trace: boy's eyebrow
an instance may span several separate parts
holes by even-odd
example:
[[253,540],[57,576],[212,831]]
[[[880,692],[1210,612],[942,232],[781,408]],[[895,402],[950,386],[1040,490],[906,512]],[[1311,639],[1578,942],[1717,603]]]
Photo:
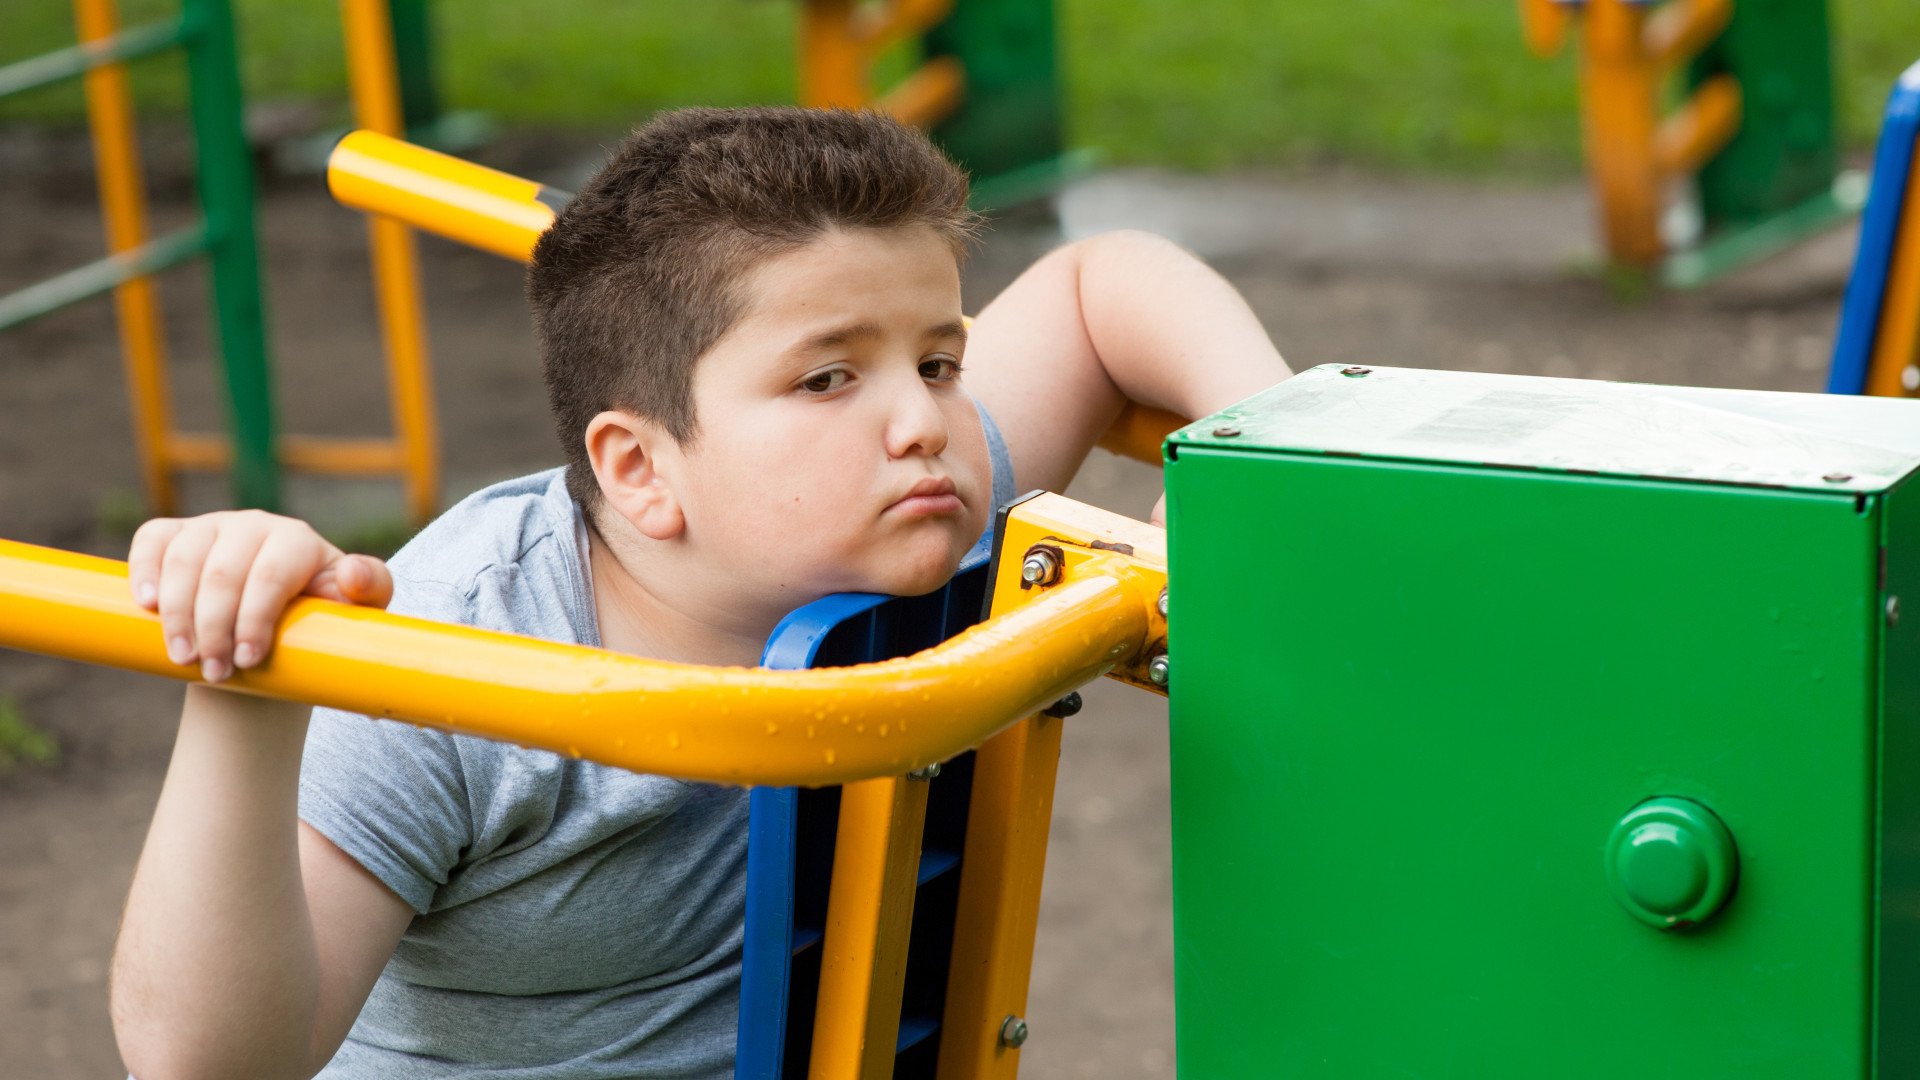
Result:
[[[830,350],[856,341],[869,340],[883,336],[880,325],[869,320],[864,320],[831,329],[798,342],[788,350],[790,354],[801,355]],[[924,336],[928,339],[967,339],[968,333],[963,321],[953,320],[930,327]]]

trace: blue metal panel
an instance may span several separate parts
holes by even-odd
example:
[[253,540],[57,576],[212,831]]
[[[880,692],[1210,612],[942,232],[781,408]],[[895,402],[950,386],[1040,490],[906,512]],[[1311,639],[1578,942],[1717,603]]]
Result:
[[1902,205],[1920,133],[1920,62],[1905,70],[1890,96],[1876,152],[1871,190],[1863,215],[1855,265],[1846,288],[1827,389],[1829,393],[1861,394],[1865,389],[1888,277],[1902,217]]
[[[822,935],[840,789],[755,788],[751,795],[745,940],[735,1075],[742,1080],[780,1080],[784,1072],[802,1076],[810,1047]],[[935,645],[977,621],[982,614],[992,543],[984,536],[947,587],[922,597],[894,598],[872,594],[839,594],[799,608],[777,625],[763,653],[762,666],[785,669],[848,665],[902,656]],[[963,843],[972,759],[970,753],[948,764],[931,786],[909,956],[895,1077],[930,1077],[949,960],[960,854]]]

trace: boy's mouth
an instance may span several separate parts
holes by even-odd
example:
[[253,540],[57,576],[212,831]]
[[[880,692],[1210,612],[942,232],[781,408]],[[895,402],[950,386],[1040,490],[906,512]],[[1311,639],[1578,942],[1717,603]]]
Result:
[[927,477],[920,480],[901,497],[886,508],[888,512],[897,512],[916,517],[959,512],[963,507],[962,501],[958,498],[953,480],[946,477]]

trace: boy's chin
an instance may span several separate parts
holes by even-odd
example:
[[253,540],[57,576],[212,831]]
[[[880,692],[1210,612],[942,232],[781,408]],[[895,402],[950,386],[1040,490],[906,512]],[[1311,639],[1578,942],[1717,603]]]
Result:
[[916,596],[932,592],[944,586],[952,577],[967,549],[953,550],[948,544],[936,548],[926,546],[914,551],[902,551],[875,568],[878,580],[868,591],[901,596]]

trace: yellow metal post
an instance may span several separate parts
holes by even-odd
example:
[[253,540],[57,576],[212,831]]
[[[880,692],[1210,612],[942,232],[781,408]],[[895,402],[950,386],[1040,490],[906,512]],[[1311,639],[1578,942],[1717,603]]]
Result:
[[[437,507],[439,479],[437,427],[433,406],[428,351],[416,253],[411,232],[397,221],[376,216],[367,219],[373,272],[387,358],[393,425],[405,465],[406,496],[411,516],[422,523],[432,517]],[[404,121],[393,46],[391,17],[387,0],[341,0],[353,108],[358,126],[397,138],[404,135]]]
[[[153,278],[139,275],[114,288],[114,297],[138,458],[148,501],[154,512],[164,515],[175,512],[175,492],[166,441],[171,424],[164,331]],[[146,199],[125,64],[115,63],[92,68],[83,77],[89,123],[96,161],[96,176],[109,250],[117,255],[137,249],[148,240]],[[117,7],[113,0],[75,0],[74,11],[78,39],[84,44],[108,38],[120,30]]]
[[900,777],[886,777],[845,785],[842,792],[825,930],[809,1076],[815,1080],[888,1080],[893,1070],[928,789],[926,782]]
[[[1011,1021],[1024,1021],[1063,721],[1043,714],[1029,717],[986,742],[977,753],[961,875],[951,972],[941,1034],[938,1074],[942,1080],[1010,1080],[1018,1074],[1019,1040],[1005,1038]],[[994,620],[1043,599],[1048,590],[1070,587],[1082,574],[1098,574],[1109,552],[1120,551],[1139,575],[1144,601],[1154,605],[1165,578],[1165,532],[1055,495],[1043,495],[1019,505],[1008,515],[989,614]],[[1165,651],[1165,621],[1155,610],[1138,646],[1112,675],[1152,690],[1145,668],[1153,655]],[[1046,588],[1028,587],[1020,574],[1025,552],[1036,546],[1058,551],[1063,570],[1059,583]]]
[[1585,12],[1585,46],[1581,60],[1584,133],[1607,249],[1617,261],[1636,266],[1653,266],[1664,252],[1658,230],[1663,180],[1652,152],[1658,106],[1657,69],[1643,47],[1644,6],[1624,0],[1592,0]]
[[1887,396],[1910,395],[1914,392],[1906,386],[1904,374],[1911,366],[1920,365],[1920,166],[1910,170],[1902,205],[1903,211],[1888,272],[1881,315],[1875,335],[1865,388],[1868,394]]

